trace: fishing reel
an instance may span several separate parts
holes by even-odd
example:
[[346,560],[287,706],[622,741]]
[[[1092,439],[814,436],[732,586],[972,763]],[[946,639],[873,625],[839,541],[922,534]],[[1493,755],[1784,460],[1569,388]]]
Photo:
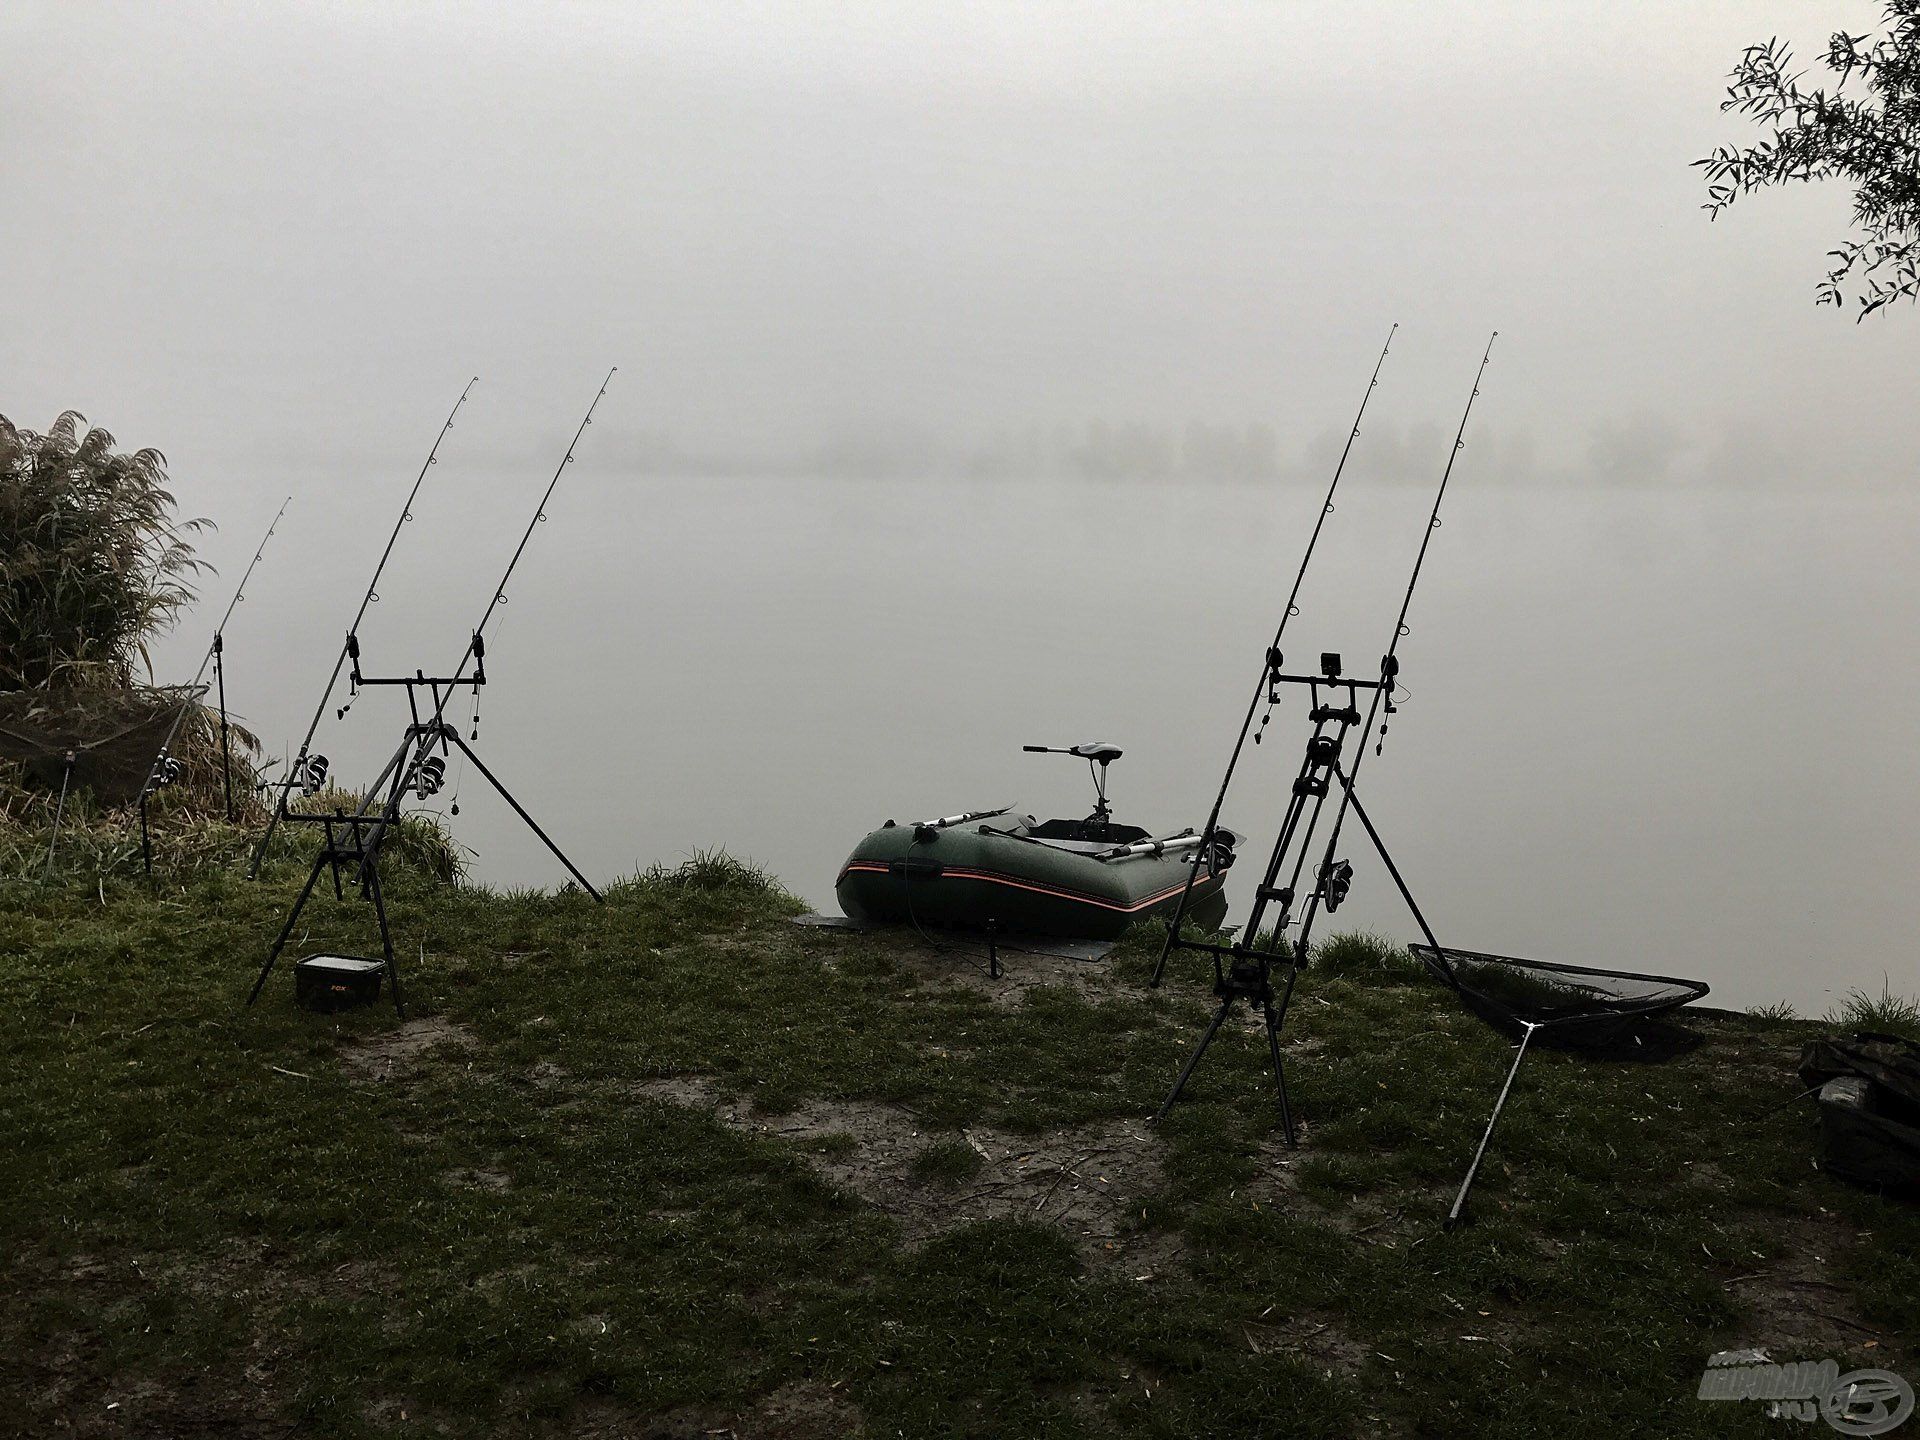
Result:
[[1197,866],[1204,858],[1210,870],[1217,875],[1223,874],[1234,865],[1237,847],[1245,841],[1245,837],[1234,831],[1222,827],[1213,832],[1213,843],[1204,856],[1198,847],[1195,851],[1194,862]]
[[1333,913],[1346,898],[1349,892],[1353,875],[1353,868],[1350,862],[1343,860],[1335,860],[1321,867],[1320,886],[1325,908],[1329,914]]
[[445,777],[445,760],[434,754],[421,761],[414,774],[414,787],[416,795],[422,799],[429,798],[443,788]]
[[330,768],[328,757],[318,753],[307,756],[294,777],[294,783],[304,796],[313,796],[327,785]]
[[159,789],[172,785],[178,781],[184,770],[183,762],[177,758],[162,750],[156,758],[150,778],[150,788]]

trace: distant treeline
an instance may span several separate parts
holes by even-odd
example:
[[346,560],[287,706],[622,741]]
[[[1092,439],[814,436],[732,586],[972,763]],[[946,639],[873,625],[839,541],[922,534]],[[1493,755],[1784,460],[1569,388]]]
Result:
[[[805,477],[828,475],[869,479],[956,477],[987,480],[1066,479],[1121,483],[1253,482],[1323,476],[1334,465],[1347,434],[1338,428],[1283,438],[1279,427],[1263,422],[1223,423],[1194,420],[1181,425],[1096,420],[1003,429],[989,439],[971,442],[908,426],[881,426],[837,435],[778,455],[723,454],[682,447],[661,431],[624,435],[608,445],[615,464],[629,473],[687,478],[786,475]],[[1438,422],[1371,424],[1357,460],[1366,480],[1426,482],[1444,461],[1450,436]],[[1525,431],[1502,435],[1490,429],[1474,445],[1483,480],[1535,479],[1539,459]],[[1632,468],[1604,463],[1597,467],[1607,477],[1635,467],[1649,479],[1665,468],[1664,450]],[[1595,455],[1608,447],[1596,436]]]
[[[1104,482],[1170,483],[1293,481],[1329,474],[1347,437],[1344,427],[1328,426],[1303,435],[1262,421],[1162,423],[1096,420],[1004,427],[986,439],[959,437],[927,427],[896,423],[844,427],[776,453],[684,447],[665,431],[633,432],[601,440],[610,462],[627,473],[681,478],[827,475],[872,479],[958,477],[1003,480],[1060,478]],[[1542,436],[1527,427],[1489,423],[1468,438],[1476,484],[1742,485],[1803,482],[1815,472],[1829,482],[1873,479],[1872,473],[1837,472],[1831,461],[1822,464],[1810,437],[1782,428],[1739,425],[1724,421],[1677,421],[1656,412],[1600,414]],[[1370,421],[1354,453],[1355,478],[1363,482],[1428,483],[1446,459],[1452,430],[1439,419]]]
[[1018,433],[1002,434],[967,457],[966,470],[987,477],[1039,474],[1067,475],[1085,479],[1170,480],[1185,478],[1259,479],[1279,475],[1282,469],[1279,439],[1274,429],[1265,423],[1214,424],[1194,419],[1178,430],[1139,422],[1115,424],[1096,419],[1079,428],[1034,426]]
[[1217,424],[1195,421],[1178,428],[1136,422],[1115,424],[1098,419],[1081,424],[1034,425],[1015,431],[1004,431],[981,443],[956,442],[913,427],[880,427],[858,433],[843,433],[776,459],[712,455],[684,449],[662,431],[627,436],[616,446],[623,468],[642,473],[685,475],[796,473],[886,477],[924,475],[963,475],[987,478],[1054,476],[1110,480],[1253,479],[1275,477],[1285,471],[1277,431],[1267,423]]

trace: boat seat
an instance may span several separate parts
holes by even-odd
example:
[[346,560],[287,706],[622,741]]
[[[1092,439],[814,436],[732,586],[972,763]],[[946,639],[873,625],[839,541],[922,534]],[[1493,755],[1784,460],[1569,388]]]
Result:
[[1097,850],[1109,849],[1118,844],[1125,844],[1151,838],[1148,831],[1132,826],[1109,823],[1098,823],[1090,818],[1086,820],[1053,819],[1029,828],[1030,838],[1052,842],[1076,842]]
[[1069,853],[1092,855],[1103,855],[1115,848],[1111,844],[1087,841],[1039,837],[1029,837],[1036,843],[1049,848]]

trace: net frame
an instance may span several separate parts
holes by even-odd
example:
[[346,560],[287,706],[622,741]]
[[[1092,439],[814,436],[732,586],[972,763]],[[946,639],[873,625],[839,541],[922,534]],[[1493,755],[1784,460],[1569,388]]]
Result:
[[[1515,1081],[1537,1031],[1561,1036],[1607,1030],[1676,1009],[1709,993],[1708,983],[1679,977],[1560,964],[1439,945],[1362,810],[1362,819],[1429,939],[1429,943],[1409,945],[1409,952],[1456,994],[1464,1006],[1497,1029],[1519,1036],[1519,1044],[1479,1143],[1443,1226],[1450,1231],[1462,1223],[1469,1195]],[[1516,1005],[1461,979],[1459,960],[1509,974],[1522,969],[1560,977],[1556,1005],[1537,995],[1533,1005]],[[1599,980],[1632,982],[1648,992],[1635,996],[1624,993],[1601,999],[1589,982],[1585,998],[1579,998],[1572,977],[1588,982]],[[1568,1003],[1568,991],[1574,991],[1578,1003]]]
[[[1407,948],[1430,972],[1450,987],[1467,1007],[1482,1018],[1511,1033],[1526,1027],[1567,1030],[1606,1026],[1658,1015],[1696,1001],[1711,992],[1708,983],[1681,977],[1548,962],[1456,947],[1416,943]],[[1504,995],[1474,981],[1472,970],[1522,977],[1530,971],[1545,975],[1544,986],[1532,996],[1510,990]],[[1595,982],[1620,982],[1611,986]]]

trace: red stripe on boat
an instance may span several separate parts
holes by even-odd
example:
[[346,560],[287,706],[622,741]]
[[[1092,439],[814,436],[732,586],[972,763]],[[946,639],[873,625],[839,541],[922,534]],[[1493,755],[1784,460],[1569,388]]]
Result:
[[[1178,894],[1187,884],[1183,881],[1131,905],[1125,905],[1082,893],[1016,879],[995,873],[956,866],[944,867],[938,878],[956,877],[1003,885],[1124,913],[1131,913],[1158,903]],[[853,861],[845,866],[835,885],[852,873],[892,874],[891,866],[884,862]],[[1194,879],[1195,888],[1214,877],[1209,870]]]

